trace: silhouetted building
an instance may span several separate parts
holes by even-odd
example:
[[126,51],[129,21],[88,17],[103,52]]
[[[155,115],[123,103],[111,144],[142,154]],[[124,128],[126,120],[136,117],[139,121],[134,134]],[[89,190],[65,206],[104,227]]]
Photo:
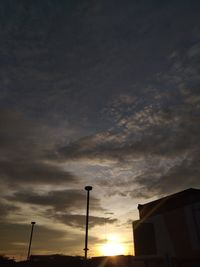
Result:
[[142,205],[138,205],[140,220],[133,222],[133,227],[135,251],[135,256],[145,256],[149,255],[154,256],[166,256],[177,258],[197,258],[200,254],[200,190],[191,188],[163,198]]

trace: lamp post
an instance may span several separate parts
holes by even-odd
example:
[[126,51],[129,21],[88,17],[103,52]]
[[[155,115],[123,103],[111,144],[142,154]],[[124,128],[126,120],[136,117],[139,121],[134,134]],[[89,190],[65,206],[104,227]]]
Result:
[[88,230],[89,214],[89,194],[92,189],[92,186],[86,186],[85,189],[87,192],[87,201],[86,216],[86,225],[85,240],[85,249],[84,247],[85,253],[85,260],[87,260],[87,253],[89,249],[88,248]]
[[31,247],[32,241],[33,232],[34,226],[36,223],[37,222],[31,222],[32,228],[31,226],[31,231],[29,245],[27,257],[27,262],[29,260],[30,256]]

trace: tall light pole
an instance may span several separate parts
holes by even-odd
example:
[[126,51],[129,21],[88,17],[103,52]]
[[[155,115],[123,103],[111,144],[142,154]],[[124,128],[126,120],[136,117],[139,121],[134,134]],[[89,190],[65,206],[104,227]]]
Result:
[[88,230],[89,214],[89,193],[92,189],[92,186],[86,186],[85,189],[87,192],[87,201],[86,216],[86,225],[85,240],[85,249],[84,247],[85,253],[85,260],[87,260],[87,253],[89,249],[88,248]]
[[30,256],[31,247],[32,241],[33,232],[34,226],[36,223],[37,222],[31,222],[32,228],[31,226],[31,231],[29,244],[27,258],[27,262],[29,260]]

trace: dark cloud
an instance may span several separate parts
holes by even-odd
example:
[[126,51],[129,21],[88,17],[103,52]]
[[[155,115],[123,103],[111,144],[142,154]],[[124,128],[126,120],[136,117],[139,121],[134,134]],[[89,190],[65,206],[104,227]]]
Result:
[[0,157],[0,175],[2,180],[7,183],[14,185],[21,183],[26,184],[47,183],[54,184],[74,182],[77,178],[69,172],[63,170],[57,166],[44,162],[49,149],[53,147],[52,143],[48,136],[45,138],[45,133],[40,132],[40,127],[36,123],[28,121],[19,113],[10,112],[1,110],[0,115],[0,142],[1,146]]
[[[127,195],[129,194],[133,198],[147,198],[155,196],[165,196],[171,193],[173,193],[189,188],[200,188],[199,178],[200,172],[198,161],[199,163],[199,151],[192,151],[191,155],[187,155],[183,160],[177,160],[177,162],[170,167],[169,165],[167,169],[156,166],[149,168],[148,169],[146,174],[145,172],[140,175],[136,176],[134,182],[140,187],[132,191],[127,190]],[[157,165],[160,165],[159,161],[157,161]]]
[[36,127],[35,129],[36,124],[25,119],[19,112],[9,111],[2,109],[0,111],[0,134],[1,154],[1,158],[10,158],[12,159],[21,158],[25,159],[31,157],[31,158],[35,156],[35,152],[38,151],[36,156],[40,156],[39,152],[38,147],[42,142],[38,142],[38,134],[36,134]]
[[130,156],[137,157],[141,155],[157,155],[169,157],[173,157],[190,151],[194,149],[199,141],[198,137],[200,133],[198,115],[199,117],[199,110],[195,107],[189,107],[186,105],[182,105],[177,108],[180,110],[154,110],[151,106],[150,110],[143,108],[128,118],[126,117],[122,118],[124,121],[124,125],[120,132],[114,131],[103,132],[92,136],[85,137],[60,149],[57,154],[61,160],[72,160],[84,158],[115,159],[122,160],[122,159]]
[[[36,255],[39,251],[43,251],[51,253],[55,251],[59,252],[60,250],[63,251],[64,246],[66,250],[69,247],[79,243],[82,236],[74,234],[74,237],[70,236],[71,241],[67,237],[69,234],[69,232],[62,230],[57,230],[45,227],[36,223],[34,230],[32,249]],[[30,234],[31,226],[29,223],[25,224],[9,223],[1,224],[1,230],[0,228],[1,236],[1,240],[0,249],[1,253],[6,251],[7,254],[13,253],[13,250],[17,251],[18,257],[22,254],[21,256],[26,257],[26,255]]]
[[[69,190],[55,191],[51,191],[45,194],[40,194],[28,192],[23,192],[21,191],[14,194],[14,195],[6,198],[10,200],[17,202],[27,203],[35,205],[45,206],[49,206],[53,207],[56,212],[61,211],[69,212],[78,211],[85,209],[86,200],[85,193],[80,190],[73,190],[67,189]],[[99,199],[95,198],[91,195],[91,209],[100,211],[104,210],[101,207]]]
[[44,125],[35,118],[29,118],[24,114],[15,110],[0,109],[0,140],[1,150],[0,154],[2,159],[30,161],[33,160],[41,160],[46,158],[45,156],[54,146],[57,141],[55,133],[53,136],[50,128]]
[[[82,213],[85,209],[86,203],[86,199],[85,194],[77,190],[64,190],[62,191],[52,191],[45,195],[41,195],[28,192],[19,192],[14,194],[13,196],[7,197],[8,201],[19,203],[24,203],[33,205],[37,205],[40,207],[45,207],[48,209],[44,212],[44,216],[63,223],[69,226],[73,227],[77,227],[81,229],[85,229],[85,215],[77,214],[77,212]],[[107,218],[94,216],[90,216],[90,227],[92,227],[100,225],[104,225],[106,223],[113,223],[117,222],[117,219]],[[105,210],[101,206],[99,200],[91,196],[90,199],[90,208],[91,212],[95,211],[99,211],[103,212]]]
[[6,204],[1,201],[0,202],[0,220],[1,222],[6,221],[7,214],[8,215],[9,215],[13,213],[15,213],[15,212],[20,210],[20,208],[14,205],[8,204]]
[[[200,127],[199,118],[200,112],[199,81],[197,58],[199,58],[199,43],[189,48],[185,48],[177,55],[175,52],[171,60],[172,65],[166,73],[160,72],[157,78],[155,76],[155,88],[150,86],[134,95],[125,93],[112,100],[103,113],[112,120],[112,126],[111,128],[93,135],[83,137],[78,140],[60,148],[56,155],[60,161],[77,160],[94,160],[98,161],[111,160],[126,169],[128,165],[134,164],[134,160],[142,159],[147,168],[144,171],[141,164],[141,174],[128,179],[125,182],[116,178],[105,183],[110,186],[113,185],[118,186],[135,183],[142,187],[142,191],[131,193],[139,196],[150,196],[166,192],[184,189],[188,187],[199,185],[199,164],[197,164],[199,156],[199,143]],[[117,193],[127,195],[125,187],[123,193],[117,189],[112,191],[113,195]],[[160,168],[160,161],[162,165],[165,160],[165,168]],[[184,167],[187,159],[187,171]],[[169,161],[174,161],[174,164],[168,164]],[[195,59],[191,58],[194,52]],[[152,157],[152,163],[148,160]],[[185,170],[182,174],[181,169]]]
[[[86,218],[85,215],[70,214],[66,214],[64,215],[58,215],[56,218],[60,221],[69,226],[73,227],[77,227],[83,229],[85,228],[85,222]],[[89,222],[90,228],[97,226],[108,224],[112,224],[117,222],[118,221],[117,219],[107,218],[102,217],[90,216],[89,218]]]
[[134,3],[130,1],[123,5],[118,1],[95,3],[88,1],[84,5],[81,1],[56,3],[52,1],[43,3],[33,2],[28,4],[24,1],[10,5],[3,0],[2,8],[1,39],[1,50],[4,58],[2,65],[2,88],[6,88],[2,94],[2,104],[36,116],[40,119],[44,117],[52,121],[55,117],[59,120],[69,119],[71,124],[79,123],[83,126],[88,120],[94,124],[97,130],[99,122],[105,127],[105,117],[99,116],[99,112],[108,100],[122,92],[128,92],[137,93],[132,84],[137,84],[142,82],[146,85],[153,82],[156,73],[161,71],[166,72],[170,64],[166,58],[176,47],[188,46],[184,44],[194,45],[198,30],[199,15],[197,11],[199,3],[164,3],[160,5],[152,3]]
[[2,161],[1,163],[0,161],[0,174],[4,181],[12,185],[17,185],[18,183],[27,184],[68,184],[73,182],[76,181],[76,177],[72,174],[69,172],[62,170],[56,166],[51,165],[40,162],[28,161],[30,162],[23,161],[25,162],[19,162],[15,161],[15,162]]

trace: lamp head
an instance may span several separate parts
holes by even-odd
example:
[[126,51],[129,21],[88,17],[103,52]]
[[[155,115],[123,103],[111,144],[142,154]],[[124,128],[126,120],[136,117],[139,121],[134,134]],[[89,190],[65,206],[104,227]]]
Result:
[[87,191],[91,191],[92,190],[92,186],[86,186],[85,189]]

